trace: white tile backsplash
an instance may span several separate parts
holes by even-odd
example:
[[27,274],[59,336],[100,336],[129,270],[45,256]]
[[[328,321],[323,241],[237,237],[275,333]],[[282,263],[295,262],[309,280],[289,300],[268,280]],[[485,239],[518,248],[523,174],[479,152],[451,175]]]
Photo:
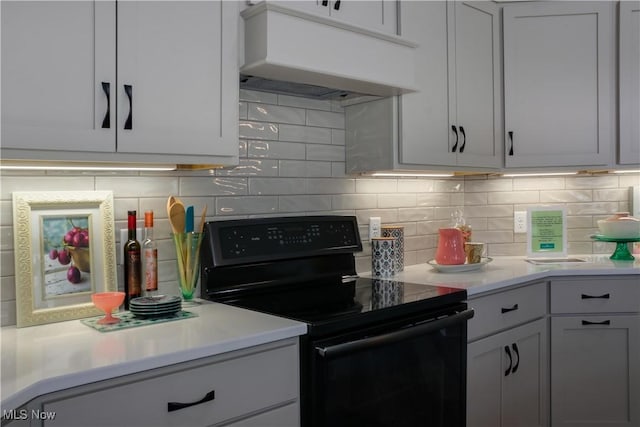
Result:
[[313,110],[307,110],[306,123],[307,126],[314,126],[331,128],[340,129],[345,129],[345,117],[343,113],[339,112],[329,112]]
[[281,141],[300,142],[311,144],[332,144],[332,130],[327,128],[291,125],[282,124],[284,125],[280,125],[280,131],[279,138]]
[[305,125],[305,110],[300,108],[289,107],[264,104],[248,103],[248,120],[272,122],[290,124]]
[[432,259],[436,249],[438,228],[449,226],[452,212],[461,208],[473,230],[474,239],[487,242],[490,256],[526,254],[526,234],[513,234],[513,211],[544,203],[562,205],[568,209],[569,253],[612,253],[612,244],[591,241],[590,235],[597,231],[597,220],[619,210],[628,210],[628,186],[640,185],[640,174],[530,178],[508,178],[475,176],[443,179],[348,177],[344,171],[344,111],[336,101],[321,101],[252,91],[240,90],[239,165],[212,172],[208,170],[149,173],[82,173],[67,171],[53,173],[3,172],[0,193],[0,318],[3,325],[15,324],[15,295],[11,193],[15,191],[110,190],[114,192],[116,229],[125,228],[127,210],[137,210],[141,222],[143,210],[154,209],[159,252],[160,290],[168,294],[175,289],[175,251],[169,237],[170,229],[165,208],[167,195],[173,194],[194,205],[197,213],[206,205],[208,210],[207,220],[288,215],[334,214],[356,215],[365,248],[355,261],[359,272],[371,268],[368,229],[369,216],[381,216],[383,224],[400,224],[405,227],[406,245],[405,261],[408,265]]

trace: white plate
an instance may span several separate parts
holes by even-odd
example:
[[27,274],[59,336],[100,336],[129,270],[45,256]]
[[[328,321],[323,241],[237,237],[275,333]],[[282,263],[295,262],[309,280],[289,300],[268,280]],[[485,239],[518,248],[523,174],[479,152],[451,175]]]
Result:
[[481,258],[481,262],[472,264],[446,265],[440,265],[433,260],[429,261],[428,260],[428,264],[438,271],[444,273],[453,273],[469,271],[477,270],[481,268],[492,261],[491,257]]

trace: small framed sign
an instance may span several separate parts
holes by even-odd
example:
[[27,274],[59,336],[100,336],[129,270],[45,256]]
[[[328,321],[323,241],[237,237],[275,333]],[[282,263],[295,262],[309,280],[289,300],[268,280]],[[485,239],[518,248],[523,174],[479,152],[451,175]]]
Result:
[[527,218],[528,222],[527,243],[527,256],[530,258],[567,258],[567,236],[566,209],[561,206],[550,206],[548,207],[540,207],[528,208]]

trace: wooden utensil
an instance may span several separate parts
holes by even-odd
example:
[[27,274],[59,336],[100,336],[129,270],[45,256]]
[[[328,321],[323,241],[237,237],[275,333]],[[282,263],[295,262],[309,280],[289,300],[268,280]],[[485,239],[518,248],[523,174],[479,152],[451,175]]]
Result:
[[178,199],[170,206],[169,211],[169,221],[171,225],[173,233],[183,233],[185,229],[185,210],[184,206]]
[[198,229],[199,232],[202,233],[204,229],[205,219],[207,211],[207,205],[205,205],[202,212],[200,221]]

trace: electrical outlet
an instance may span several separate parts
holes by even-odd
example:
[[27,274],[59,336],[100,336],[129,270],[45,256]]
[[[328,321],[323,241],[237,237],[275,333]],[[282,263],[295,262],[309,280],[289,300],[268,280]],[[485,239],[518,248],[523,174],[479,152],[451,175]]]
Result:
[[514,233],[526,233],[527,231],[527,211],[515,211],[514,214]]
[[371,238],[376,237],[380,237],[381,235],[381,218],[379,217],[370,217],[369,220],[369,237]]

